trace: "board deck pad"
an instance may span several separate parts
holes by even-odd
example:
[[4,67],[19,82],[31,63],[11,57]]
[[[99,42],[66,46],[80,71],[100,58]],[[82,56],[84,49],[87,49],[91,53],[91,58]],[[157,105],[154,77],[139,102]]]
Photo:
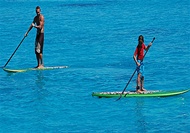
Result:
[[186,89],[188,90],[181,90],[165,91],[158,91],[160,90],[152,91],[146,91],[142,93],[138,93],[134,91],[130,91],[124,92],[122,95],[122,92],[94,92],[93,91],[92,96],[100,97],[98,98],[104,98],[102,97],[107,98],[122,97],[164,97],[173,96],[185,93],[189,91],[190,89]]
[[69,68],[67,67],[69,66],[52,66],[54,67],[49,67],[37,68],[33,68],[19,69],[15,69],[3,68],[3,70],[9,73],[16,73],[21,72],[34,71],[48,70],[59,69]]

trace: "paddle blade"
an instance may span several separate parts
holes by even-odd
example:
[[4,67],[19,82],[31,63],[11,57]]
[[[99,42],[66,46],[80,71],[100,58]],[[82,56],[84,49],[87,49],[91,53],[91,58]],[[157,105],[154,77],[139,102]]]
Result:
[[120,100],[122,96],[122,93],[120,96],[116,101]]

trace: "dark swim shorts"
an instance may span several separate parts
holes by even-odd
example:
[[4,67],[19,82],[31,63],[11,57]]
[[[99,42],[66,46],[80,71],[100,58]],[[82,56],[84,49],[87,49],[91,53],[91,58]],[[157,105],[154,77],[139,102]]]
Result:
[[44,33],[40,33],[36,35],[35,49],[35,53],[38,54],[42,53],[40,54],[42,54],[43,52],[44,38]]

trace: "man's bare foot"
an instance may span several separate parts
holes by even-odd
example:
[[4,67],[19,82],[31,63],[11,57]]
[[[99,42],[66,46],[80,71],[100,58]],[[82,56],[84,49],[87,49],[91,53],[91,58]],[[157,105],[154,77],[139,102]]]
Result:
[[38,69],[45,67],[42,65],[40,65],[36,68],[40,68]]
[[144,88],[142,88],[141,91],[148,91]]
[[38,66],[34,67],[38,69],[45,67],[42,65],[40,65]]
[[144,92],[140,90],[136,90],[136,92],[141,94],[142,93]]

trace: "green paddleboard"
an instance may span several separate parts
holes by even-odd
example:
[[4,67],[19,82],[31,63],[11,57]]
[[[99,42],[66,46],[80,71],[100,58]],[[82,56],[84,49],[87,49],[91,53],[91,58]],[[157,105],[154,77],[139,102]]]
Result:
[[52,67],[48,67],[38,68],[33,68],[19,69],[13,69],[3,68],[3,70],[9,73],[17,73],[21,72],[34,71],[48,70],[59,69],[68,68],[68,66],[56,66]]
[[128,98],[131,97],[164,97],[173,96],[185,93],[189,91],[190,89],[186,89],[188,90],[181,90],[165,91],[147,91],[143,93],[138,93],[130,91],[126,92],[125,91],[122,95],[121,93],[123,92],[94,92],[93,91],[92,96],[95,96],[101,98],[115,98],[113,97],[119,98],[120,96]]

